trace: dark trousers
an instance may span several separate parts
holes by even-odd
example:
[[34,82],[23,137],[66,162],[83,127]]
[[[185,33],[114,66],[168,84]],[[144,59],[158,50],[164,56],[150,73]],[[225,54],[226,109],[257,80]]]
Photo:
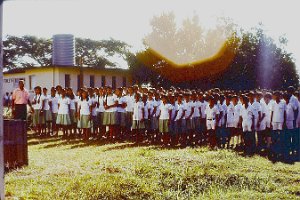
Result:
[[25,104],[15,104],[15,115],[14,119],[27,120],[27,105]]

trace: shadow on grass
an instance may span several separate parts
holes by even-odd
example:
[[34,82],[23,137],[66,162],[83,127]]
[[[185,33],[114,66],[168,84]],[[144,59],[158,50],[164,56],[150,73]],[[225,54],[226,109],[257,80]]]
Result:
[[[42,148],[52,148],[62,146],[70,146],[70,149],[81,148],[92,146],[97,146],[112,145],[104,149],[104,151],[122,150],[123,149],[141,147],[147,147],[147,149],[160,150],[170,150],[183,149],[187,146],[175,146],[156,144],[144,142],[142,143],[134,143],[131,141],[121,140],[123,141],[114,141],[114,142],[104,138],[93,140],[84,141],[78,138],[74,138],[62,139],[61,136],[57,137],[52,137],[42,138],[34,134],[30,134],[29,139],[28,145],[36,145],[49,143]],[[295,156],[291,156],[291,159],[287,160],[283,159],[282,155],[278,156],[270,153],[271,152],[266,151],[250,154],[245,154],[243,148],[237,149],[229,149],[227,150],[234,152],[239,156],[247,157],[251,157],[257,155],[269,160],[274,163],[279,162],[289,164],[293,164],[299,161]],[[207,147],[207,143],[202,145],[188,145],[187,148],[192,148]]]

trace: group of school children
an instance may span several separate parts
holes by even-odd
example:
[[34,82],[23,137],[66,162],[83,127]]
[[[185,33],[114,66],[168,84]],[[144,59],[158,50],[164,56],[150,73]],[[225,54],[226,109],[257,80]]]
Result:
[[64,138],[80,137],[84,140],[108,139],[112,141],[123,140],[134,141],[138,143],[160,144],[168,146],[207,145],[211,148],[239,148],[244,150],[245,154],[251,155],[257,152],[268,151],[275,158],[289,159],[294,156],[299,157],[300,145],[300,95],[293,87],[289,87],[287,91],[279,91],[271,92],[266,90],[241,92],[223,91],[217,88],[205,92],[198,90],[185,90],[175,87],[168,89],[143,87],[135,85],[131,87],[116,88],[114,91],[110,86],[98,88],[87,88],[79,89],[75,95],[72,88],[52,87],[49,95],[47,88],[36,87],[34,97],[32,101],[33,124],[38,134],[56,136],[61,129]]

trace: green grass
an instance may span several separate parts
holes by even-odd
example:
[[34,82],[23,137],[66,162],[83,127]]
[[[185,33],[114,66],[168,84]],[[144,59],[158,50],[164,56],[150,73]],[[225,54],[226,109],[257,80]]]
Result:
[[7,198],[30,199],[120,199],[295,199],[300,198],[300,162],[293,165],[278,163],[274,164],[264,158],[257,156],[246,158],[226,150],[210,151],[206,148],[164,149],[154,146],[144,146],[138,147],[130,143],[107,144],[91,143],[87,144],[80,141],[65,141],[53,139],[29,139],[29,166],[6,174],[6,194]]

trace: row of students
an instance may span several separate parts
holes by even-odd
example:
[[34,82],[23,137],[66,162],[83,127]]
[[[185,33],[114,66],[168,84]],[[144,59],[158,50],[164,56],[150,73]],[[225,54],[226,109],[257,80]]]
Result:
[[[137,143],[145,140],[149,142],[159,143],[162,139],[165,145],[170,144],[176,145],[201,144],[207,143],[213,148],[217,146],[229,148],[247,146],[246,152],[250,154],[257,150],[268,149],[277,142],[280,134],[286,133],[291,136],[285,140],[289,142],[288,149],[294,148],[299,137],[300,116],[299,111],[299,94],[295,93],[293,88],[289,88],[288,93],[284,94],[280,92],[269,93],[253,92],[242,94],[237,94],[231,91],[222,91],[215,89],[203,93],[199,91],[185,91],[178,89],[165,90],[161,88],[157,90],[135,87],[117,88],[114,92],[111,87],[78,90],[76,97],[70,88],[64,89],[60,86],[51,89],[51,95],[47,94],[47,88],[35,87],[36,94],[33,100],[33,123],[41,134],[58,134],[58,128],[62,128],[65,138],[69,135],[73,136],[83,133],[85,139],[106,136],[113,140],[118,139],[135,139]],[[109,135],[105,134],[108,126]]]

